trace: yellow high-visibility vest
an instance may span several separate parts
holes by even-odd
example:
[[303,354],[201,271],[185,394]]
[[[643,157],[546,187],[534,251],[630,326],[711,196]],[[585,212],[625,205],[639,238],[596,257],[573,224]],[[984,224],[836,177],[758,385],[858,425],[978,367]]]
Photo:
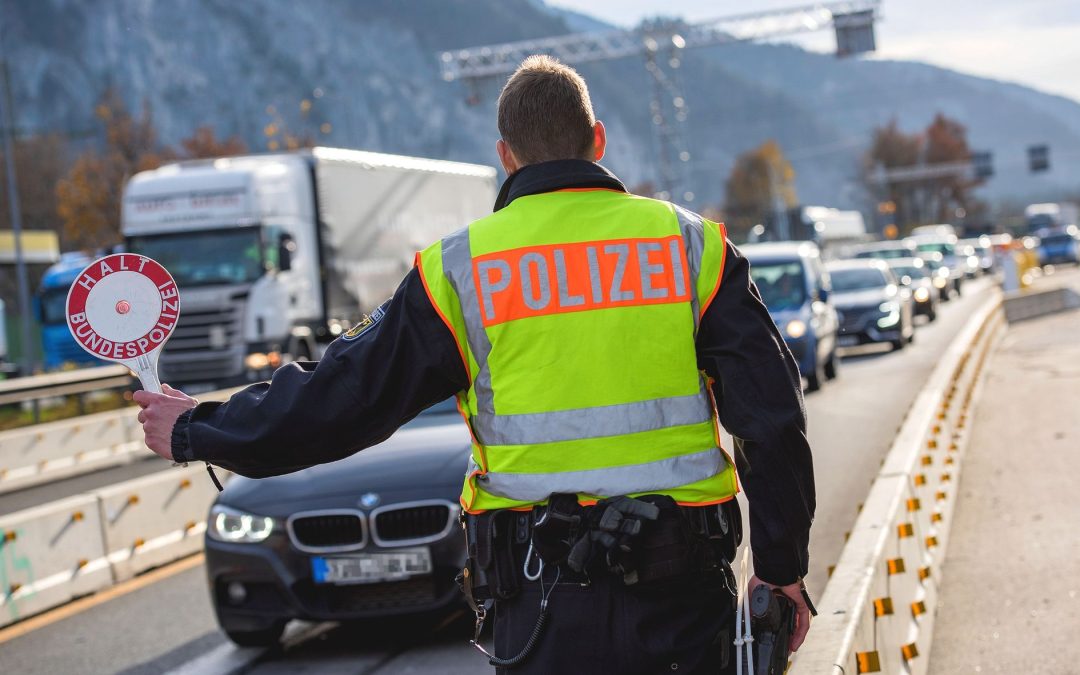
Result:
[[733,465],[720,447],[718,424],[707,377],[698,369],[695,344],[698,322],[718,289],[724,264],[725,244],[723,227],[673,205],[612,190],[592,189],[562,191],[519,197],[503,209],[451,235],[418,254],[417,265],[431,301],[454,336],[472,385],[458,395],[459,407],[473,434],[472,455],[460,501],[468,512],[527,507],[544,502],[553,492],[577,493],[582,503],[617,495],[665,494],[686,505],[724,502],[738,492]]

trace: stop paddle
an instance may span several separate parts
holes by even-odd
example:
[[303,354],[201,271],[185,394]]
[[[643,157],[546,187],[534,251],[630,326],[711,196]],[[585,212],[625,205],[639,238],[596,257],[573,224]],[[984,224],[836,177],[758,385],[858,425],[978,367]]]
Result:
[[174,330],[179,316],[179,295],[174,279],[164,267],[148,257],[131,253],[117,253],[100,258],[84,268],[70,288],[67,298],[66,309],[68,327],[76,341],[86,351],[99,358],[124,364],[137,375],[146,391],[162,393],[157,371],[159,353]]

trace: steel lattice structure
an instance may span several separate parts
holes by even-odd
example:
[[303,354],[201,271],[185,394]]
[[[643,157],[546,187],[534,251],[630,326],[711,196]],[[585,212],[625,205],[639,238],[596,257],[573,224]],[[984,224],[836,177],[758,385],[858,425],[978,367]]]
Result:
[[[548,54],[567,64],[572,65],[636,56],[644,57],[654,83],[651,108],[659,144],[662,193],[673,194],[673,190],[682,183],[679,166],[689,161],[689,155],[679,129],[686,115],[685,102],[673,72],[681,64],[677,54],[683,49],[782,37],[835,28],[838,42],[837,54],[845,55],[871,51],[875,48],[872,28],[882,0],[841,0],[813,5],[731,16],[694,23],[667,20],[646,22],[634,29],[588,32],[445,51],[439,54],[442,77],[447,83],[462,79],[474,89],[478,80],[513,72],[525,57],[535,54]],[[671,96],[666,101],[660,94]]]

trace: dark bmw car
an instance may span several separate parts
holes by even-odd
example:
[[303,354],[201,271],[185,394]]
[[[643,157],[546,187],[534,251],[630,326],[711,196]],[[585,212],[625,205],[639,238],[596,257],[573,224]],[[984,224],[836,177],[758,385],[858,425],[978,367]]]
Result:
[[247,646],[275,644],[289,620],[348,620],[440,611],[462,600],[454,578],[465,562],[465,543],[458,522],[458,499],[469,455],[469,434],[451,400],[431,407],[383,443],[345,459],[292,474],[256,480],[234,477],[211,508],[206,535],[206,564],[210,593],[220,626],[235,643]]

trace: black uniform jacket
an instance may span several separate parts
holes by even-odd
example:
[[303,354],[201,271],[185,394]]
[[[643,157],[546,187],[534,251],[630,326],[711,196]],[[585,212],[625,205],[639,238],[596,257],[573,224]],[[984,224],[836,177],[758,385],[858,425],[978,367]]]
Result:
[[[377,319],[356,338],[335,340],[319,362],[295,362],[279,368],[270,382],[252,385],[223,403],[204,403],[179,417],[173,431],[173,454],[176,461],[206,461],[251,478],[275,475],[337,460],[383,441],[422,410],[471,386],[453,337],[435,311],[415,268],[406,276],[392,298],[376,314]],[[816,506],[811,452],[805,434],[805,415],[798,369],[749,276],[747,260],[729,242],[721,286],[701,321],[697,342],[699,365],[715,381],[714,390],[722,425],[733,435],[740,481],[750,503],[750,531],[755,570],[760,578],[774,584],[789,584],[807,573],[809,531]],[[563,160],[528,166],[506,180],[495,208],[500,209],[517,197],[568,188],[597,187],[625,190],[621,182],[601,166],[587,161]]]

